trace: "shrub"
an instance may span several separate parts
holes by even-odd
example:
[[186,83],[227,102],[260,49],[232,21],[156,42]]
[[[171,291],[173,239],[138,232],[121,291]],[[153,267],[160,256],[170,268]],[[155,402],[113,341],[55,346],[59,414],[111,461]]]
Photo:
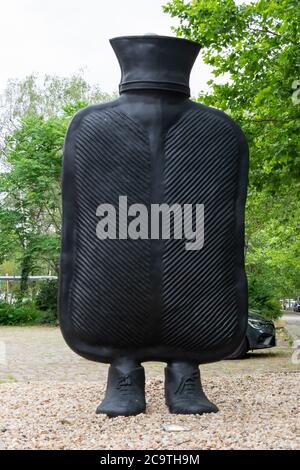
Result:
[[41,318],[42,323],[57,323],[57,311],[58,305],[57,307],[58,291],[58,281],[54,280],[50,281],[43,282],[43,283],[39,292],[36,298],[36,306],[41,310],[42,314],[42,320]]
[[36,307],[34,303],[30,302],[25,303],[19,302],[14,304],[10,304],[4,301],[0,301],[0,325],[13,325],[34,324],[40,322],[41,318],[41,313]]
[[276,319],[281,316],[281,312],[280,305],[278,301],[275,297],[270,286],[259,278],[249,277],[248,280],[249,306],[249,308],[259,313],[264,317],[268,319]]

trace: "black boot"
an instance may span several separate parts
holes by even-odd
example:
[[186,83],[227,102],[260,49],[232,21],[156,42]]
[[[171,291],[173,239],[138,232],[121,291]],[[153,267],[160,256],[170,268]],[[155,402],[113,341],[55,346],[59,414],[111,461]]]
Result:
[[165,369],[165,393],[166,403],[171,413],[178,414],[200,414],[213,412],[217,412],[218,410],[217,406],[210,402],[203,391],[200,378],[200,372],[197,364],[195,364],[188,362],[175,362],[168,365]]
[[144,369],[140,364],[124,361],[122,361],[111,365],[109,369],[105,398],[97,408],[96,413],[99,414],[107,414],[108,417],[125,416],[132,416],[144,412],[146,408],[145,395],[145,374]]

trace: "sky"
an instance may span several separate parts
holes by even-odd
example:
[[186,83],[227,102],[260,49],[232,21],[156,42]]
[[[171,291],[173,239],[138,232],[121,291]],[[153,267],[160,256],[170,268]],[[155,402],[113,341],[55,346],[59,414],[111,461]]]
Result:
[[[40,75],[49,74],[61,76],[69,76],[83,69],[86,80],[93,84],[98,83],[104,92],[116,91],[120,80],[119,66],[109,43],[109,39],[116,36],[152,33],[175,36],[170,27],[177,24],[177,20],[162,12],[162,6],[168,0],[0,0],[0,94],[4,90],[8,79],[13,78],[21,79],[34,72]],[[191,85],[192,95],[196,96],[200,90],[206,89],[206,82],[211,78],[210,69],[198,57],[191,75]]]

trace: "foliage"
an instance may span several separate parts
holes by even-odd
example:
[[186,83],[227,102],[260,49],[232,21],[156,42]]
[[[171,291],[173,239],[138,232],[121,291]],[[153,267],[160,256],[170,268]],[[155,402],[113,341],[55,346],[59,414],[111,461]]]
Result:
[[35,74],[31,74],[23,80],[13,79],[9,80],[6,88],[1,98],[2,104],[2,111],[0,114],[0,144],[5,152],[5,136],[9,135],[18,126],[20,119],[30,116],[42,116],[46,119],[55,116],[61,116],[67,107],[76,108],[79,103],[93,103],[105,101],[112,99],[110,95],[102,92],[98,86],[93,86],[86,82],[82,72],[69,77],[60,77],[47,75],[43,78]]
[[253,191],[251,198],[251,204],[248,204],[247,211],[247,235],[246,240],[247,244],[246,261],[246,265],[248,277],[252,275],[268,283],[272,288],[275,299],[295,297],[300,290],[299,262],[300,254],[299,224],[300,214],[300,206],[298,201],[292,191],[282,189],[281,194],[276,195],[263,191]]
[[49,323],[57,321],[57,311],[58,305],[57,307],[58,295],[58,282],[55,280],[50,280],[52,281],[43,282],[40,290],[36,298],[36,305],[43,313],[43,321]]
[[163,9],[179,20],[179,25],[175,30],[178,35],[197,41],[202,45],[202,59],[211,66],[214,79],[209,81],[210,91],[199,96],[200,101],[228,112],[240,124],[247,136],[250,148],[250,161],[249,184],[246,218],[246,258],[248,277],[259,278],[260,283],[266,282],[275,298],[299,296],[300,285],[299,194],[300,185],[299,128],[299,91],[294,89],[300,85],[299,40],[300,9],[297,0],[261,0],[249,3],[226,0],[172,0]]
[[265,280],[260,277],[249,275],[248,278],[249,307],[249,309],[262,315],[263,317],[271,319],[276,319],[280,317],[281,311],[279,302],[275,300],[274,295],[273,285],[269,283]]
[[176,30],[178,34],[197,41],[202,45],[202,56],[205,62],[212,66],[214,75],[218,77],[225,74],[230,79],[225,83],[217,84],[215,80],[210,80],[211,92],[200,97],[206,103],[228,111],[243,126],[251,145],[251,168],[250,179],[251,185],[261,188],[269,184],[273,190],[279,184],[291,183],[299,188],[300,165],[299,146],[299,107],[292,98],[294,81],[300,78],[299,61],[299,28],[300,12],[297,0],[261,0],[247,4],[228,0],[196,0],[188,3],[183,0],[175,0],[164,9],[180,19],[180,26]]
[[0,325],[14,325],[33,324],[37,323],[41,321],[41,313],[36,307],[34,303],[30,302],[25,303],[19,302],[15,304],[10,304],[4,301],[0,301]]
[[11,81],[4,96],[5,112],[1,117],[2,121],[7,124],[3,137],[2,154],[2,170],[0,185],[0,263],[13,259],[18,260],[19,270],[22,277],[20,297],[27,297],[28,283],[28,275],[33,274],[58,273],[58,264],[61,218],[61,191],[60,184],[64,137],[69,123],[73,115],[80,109],[95,101],[110,99],[109,95],[102,93],[98,87],[92,87],[80,76],[75,76],[68,79],[62,79],[55,77],[46,77],[41,85],[36,76],[31,76],[22,81]]
[[39,116],[32,116],[23,119],[19,127],[9,136],[6,149],[7,153],[7,163],[10,167],[10,171],[5,172],[2,176],[0,183],[0,191],[3,195],[0,205],[0,225],[1,229],[0,242],[0,261],[5,260],[17,253],[22,277],[21,292],[27,291],[27,278],[29,274],[38,270],[43,262],[47,270],[57,271],[61,213],[60,204],[60,177],[63,141],[69,117],[52,117],[46,120]]

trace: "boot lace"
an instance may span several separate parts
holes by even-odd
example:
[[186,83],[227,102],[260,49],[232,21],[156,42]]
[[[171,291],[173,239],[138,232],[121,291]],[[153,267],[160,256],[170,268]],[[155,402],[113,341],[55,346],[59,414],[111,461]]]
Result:
[[188,396],[192,396],[197,392],[198,378],[198,374],[199,373],[195,372],[188,376],[183,376],[179,385],[176,391],[175,390],[175,394]]
[[123,396],[124,395],[128,395],[131,393],[132,389],[132,381],[130,375],[125,375],[123,376],[122,376],[118,379],[117,388]]

